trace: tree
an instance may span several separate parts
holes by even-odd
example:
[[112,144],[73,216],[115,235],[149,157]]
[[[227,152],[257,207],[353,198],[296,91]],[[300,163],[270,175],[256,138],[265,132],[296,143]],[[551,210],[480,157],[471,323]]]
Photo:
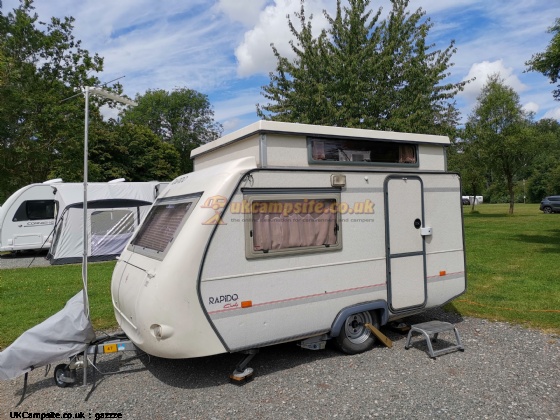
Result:
[[[118,178],[124,178],[128,181],[134,181],[171,180],[179,175],[179,154],[172,145],[164,142],[147,127],[128,123],[120,124],[114,121],[104,122],[99,118],[90,122],[89,131],[89,162],[88,179],[92,182],[103,182]],[[60,177],[69,182],[80,182],[83,178],[83,144],[74,143],[75,149],[67,148],[65,154],[53,163],[49,177]]]
[[[465,139],[466,133],[463,132],[462,138],[456,140],[452,144],[448,153],[448,163],[449,169],[460,173],[462,182],[463,194],[470,195],[475,197],[481,193],[484,187],[486,176],[486,167],[482,156],[483,154],[479,144],[475,142],[470,142]],[[472,212],[475,208],[475,199],[472,202]]]
[[[560,77],[560,18],[557,18],[554,25],[547,31],[554,34],[552,39],[544,52],[534,54],[530,60],[526,62],[529,71],[538,71],[550,79],[551,83],[557,83]],[[560,100],[560,83],[554,91],[553,89],[553,95],[556,100]]]
[[0,87],[1,87],[7,83],[9,71],[11,64],[7,57],[4,54],[3,49],[4,51],[3,44],[4,44],[3,40],[0,40]]
[[214,113],[206,95],[187,88],[180,88],[170,92],[163,90],[149,90],[143,95],[137,95],[136,100],[138,106],[125,110],[122,114],[122,122],[127,123],[132,123],[146,126],[163,141],[173,145],[179,154],[180,158],[179,170],[183,173],[192,172],[192,162],[190,158],[191,150],[203,144],[216,139],[221,135],[222,129],[221,125],[213,120]]
[[534,149],[532,141],[530,116],[521,107],[518,94],[510,87],[506,86],[499,75],[491,75],[488,79],[477,99],[477,103],[468,118],[465,131],[469,143],[474,144],[481,153],[480,157],[484,160],[488,168],[504,179],[508,190],[510,206],[509,213],[513,215],[515,199],[515,188],[516,176],[522,172],[530,164]]
[[533,163],[528,169],[526,174],[527,178],[527,193],[528,197],[531,202],[538,202],[543,198],[548,195],[556,194],[560,189],[560,125],[557,120],[549,119],[542,119],[534,124],[535,139],[539,142],[534,155]]
[[306,20],[303,0],[300,11],[296,16],[301,23],[299,32],[289,17],[287,22],[295,39],[290,45],[296,57],[291,61],[281,55],[273,44],[272,48],[277,60],[276,72],[270,74],[270,83],[262,88],[262,95],[270,102],[256,107],[259,117],[269,120],[437,134],[453,134],[458,118],[458,113],[452,100],[456,93],[463,89],[465,82],[441,84],[448,75],[451,58],[455,50],[453,41],[446,50],[432,50],[433,46],[425,42],[432,25],[420,8],[413,13],[406,11],[410,0],[391,0],[392,10],[386,20],[379,22],[381,8],[374,14],[368,8],[370,0],[349,0],[349,7],[342,7],[338,0],[336,16],[332,17],[325,13],[330,26],[316,37],[312,36],[312,16]]
[[[0,86],[0,181],[0,200],[23,185],[45,180],[50,172],[53,162],[65,154],[65,149],[77,141],[83,141],[83,125],[79,128],[83,122],[84,100],[61,101],[74,94],[73,87],[97,84],[98,80],[92,73],[102,71],[103,60],[97,55],[90,55],[72,35],[73,19],[68,17],[63,19],[52,18],[48,24],[39,22],[31,0],[21,0],[19,7],[6,14],[0,11],[0,54],[3,58],[2,79]],[[96,109],[93,101],[92,108]]]

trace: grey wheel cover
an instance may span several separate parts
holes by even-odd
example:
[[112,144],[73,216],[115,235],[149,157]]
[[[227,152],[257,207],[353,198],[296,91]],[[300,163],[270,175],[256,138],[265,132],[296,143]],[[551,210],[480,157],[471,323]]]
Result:
[[345,322],[343,331],[348,340],[352,343],[356,344],[360,344],[366,341],[370,337],[371,331],[365,327],[366,323],[372,324],[372,318],[370,312],[362,312],[360,313],[354,314],[348,317]]

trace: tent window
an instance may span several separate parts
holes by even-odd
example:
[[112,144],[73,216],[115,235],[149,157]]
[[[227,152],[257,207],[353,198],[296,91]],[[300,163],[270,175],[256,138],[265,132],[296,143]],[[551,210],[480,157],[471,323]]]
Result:
[[54,219],[55,200],[29,200],[23,202],[18,209],[15,214],[12,221],[16,222],[18,221],[35,220],[39,220]]
[[310,163],[347,163],[352,162],[358,164],[417,164],[417,145],[410,143],[393,142],[387,141],[359,140],[348,140],[326,139],[311,138],[307,140],[310,144],[311,156]]
[[91,215],[91,249],[90,251],[92,256],[109,255],[119,255],[131,237],[135,227],[135,219],[133,210],[124,209],[114,210],[108,210],[94,211]]
[[186,202],[171,203],[156,205],[152,208],[147,216],[145,221],[141,226],[138,232],[130,244],[158,252],[164,252],[169,244],[173,241],[185,216],[193,204],[190,200]]
[[96,211],[92,213],[91,220],[91,235],[115,235],[129,233],[133,233],[135,226],[135,222],[134,213],[129,210],[109,210],[105,211]]
[[255,257],[290,252],[327,251],[340,248],[340,224],[338,218],[338,200],[334,198],[321,197],[291,198],[249,198],[252,215],[250,219],[248,257]]

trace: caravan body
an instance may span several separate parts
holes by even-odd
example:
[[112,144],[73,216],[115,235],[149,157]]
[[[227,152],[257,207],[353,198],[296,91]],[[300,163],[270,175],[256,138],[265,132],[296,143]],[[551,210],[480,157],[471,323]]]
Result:
[[374,339],[364,323],[381,324],[441,305],[464,292],[466,284],[460,177],[446,171],[446,137],[261,121],[192,151],[196,171],[176,178],[158,199],[120,257],[112,277],[112,298],[117,320],[128,337],[145,352],[165,358],[186,358],[245,350],[287,341],[335,338],[342,350],[352,354],[369,349]]
[[[158,195],[169,184],[156,181],[150,182],[123,182],[89,183],[87,194],[88,201],[87,206],[88,261],[102,261],[114,259],[119,255],[137,227]],[[52,246],[47,257],[53,265],[76,263],[82,261],[84,249],[83,241],[84,229],[84,196],[83,183],[79,189],[69,185],[60,184],[52,188],[57,206],[56,224]]]
[[51,245],[54,222],[55,204],[52,185],[60,185],[62,179],[55,179],[41,183],[31,184],[21,188],[10,196],[0,208],[0,251],[18,251],[38,249],[48,249]]

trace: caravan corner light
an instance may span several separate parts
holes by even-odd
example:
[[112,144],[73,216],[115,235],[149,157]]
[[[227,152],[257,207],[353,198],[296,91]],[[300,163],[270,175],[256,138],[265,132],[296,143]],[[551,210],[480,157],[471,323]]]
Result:
[[150,326],[151,334],[158,340],[169,338],[174,333],[174,329],[172,327],[165,325],[154,324]]
[[124,182],[127,180],[124,178],[117,178],[119,179],[115,179],[107,182],[110,184]]

